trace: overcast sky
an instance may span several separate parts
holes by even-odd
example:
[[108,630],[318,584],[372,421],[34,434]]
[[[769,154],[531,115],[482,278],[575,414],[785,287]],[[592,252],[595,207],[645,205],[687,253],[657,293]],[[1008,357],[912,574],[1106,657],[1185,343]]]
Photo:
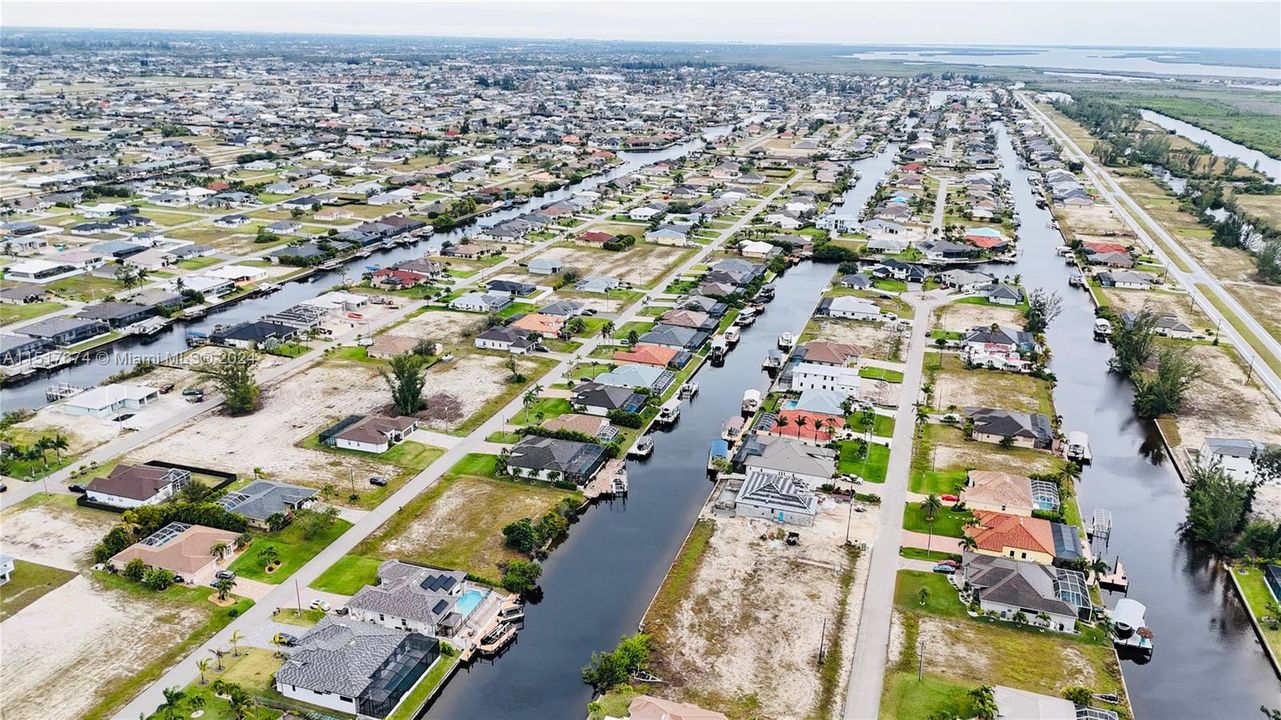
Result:
[[204,2],[197,0],[170,0],[159,2],[4,1],[2,27],[28,26],[259,31],[485,37],[573,38],[694,41],[967,44],[1076,44],[1081,45],[1281,48],[1281,2],[1148,1],[1076,2],[1024,0],[1016,2],[790,2],[783,0],[765,3],[728,1],[676,2],[641,0],[626,3],[578,2],[324,2]]

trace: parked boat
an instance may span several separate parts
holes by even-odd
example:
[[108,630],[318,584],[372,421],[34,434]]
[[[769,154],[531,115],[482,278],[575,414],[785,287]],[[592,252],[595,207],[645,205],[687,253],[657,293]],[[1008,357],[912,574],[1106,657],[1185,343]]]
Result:
[[770,349],[762,362],[762,368],[766,370],[773,370],[781,368],[783,363],[783,357],[782,353],[775,349]]
[[738,327],[732,326],[725,331],[724,338],[728,344],[733,345],[739,341],[741,337]]
[[1146,625],[1146,607],[1138,601],[1128,598],[1123,598],[1117,602],[1111,613],[1113,624],[1112,639],[1119,652],[1129,653],[1142,658],[1150,658],[1154,648],[1154,634]]
[[676,422],[680,414],[681,402],[677,397],[669,400],[660,407],[658,414],[655,419],[655,423],[666,424],[671,424]]
[[1080,272],[1073,272],[1069,278],[1069,286],[1083,288],[1087,285],[1086,284],[1084,277]]
[[746,327],[754,324],[756,317],[756,313],[749,307],[745,307],[733,321],[733,325],[739,327]]
[[762,395],[760,391],[755,389],[748,389],[743,394],[741,406],[743,412],[748,413],[756,413],[760,408],[762,399]]
[[1112,333],[1112,324],[1105,318],[1099,318],[1095,320],[1093,332],[1094,340],[1100,342],[1106,342]]
[[282,289],[282,286],[276,283],[266,282],[258,286],[258,290],[260,294],[270,294],[278,291]]
[[719,363],[723,361],[725,355],[728,351],[728,343],[725,337],[717,337],[712,340],[710,350],[710,360],[714,363]]
[[765,302],[769,302],[773,300],[775,296],[775,287],[771,284],[766,284],[760,288],[756,296]]
[[199,306],[195,307],[189,308],[182,312],[181,317],[184,320],[196,320],[204,318],[207,314],[207,309],[203,306]]
[[715,439],[710,442],[707,465],[708,472],[715,472],[728,465],[729,461],[729,445],[724,439]]
[[699,386],[696,381],[690,380],[683,384],[680,389],[679,394],[682,397],[691,398],[699,393]]
[[730,443],[737,441],[742,434],[745,422],[741,415],[735,415],[727,418],[722,427],[721,434],[721,438]]
[[135,335],[142,335],[149,336],[154,335],[167,327],[169,323],[168,319],[160,317],[153,317],[134,324],[128,327],[128,333]]
[[777,343],[779,348],[783,350],[790,350],[795,344],[795,336],[790,332],[783,332],[778,338]]
[[498,626],[484,636],[475,649],[481,654],[486,656],[495,654],[509,643],[516,636],[517,628],[513,622],[501,622]]
[[1065,458],[1082,464],[1089,464],[1092,460],[1092,454],[1089,445],[1088,435],[1084,432],[1080,431],[1073,431],[1068,434],[1067,441],[1065,448]]
[[642,435],[628,451],[628,457],[643,458],[648,457],[653,453],[654,444],[651,436],[647,435]]

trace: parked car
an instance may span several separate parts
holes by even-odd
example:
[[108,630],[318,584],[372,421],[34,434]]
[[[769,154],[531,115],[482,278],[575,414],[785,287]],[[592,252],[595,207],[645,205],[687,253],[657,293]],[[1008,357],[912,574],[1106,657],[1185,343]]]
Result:
[[86,492],[86,487],[81,484],[72,484],[68,486],[69,491],[75,493],[82,494]]
[[948,575],[957,573],[957,568],[951,565],[940,563],[933,568],[933,572]]
[[945,494],[941,496],[941,500],[945,502],[955,503],[959,501],[959,497],[955,495],[949,494]]
[[274,634],[273,641],[276,644],[291,647],[296,646],[298,642],[298,638],[291,634],[282,632]]
[[166,394],[173,391],[176,386],[172,383],[166,383],[161,385],[158,389],[161,394]]
[[176,584],[181,585],[186,583],[184,576],[179,575],[175,575],[172,581]]
[[310,609],[314,610],[319,609],[329,613],[331,607],[330,603],[317,597],[310,605]]
[[958,569],[961,567],[961,563],[959,561],[952,559],[945,559],[947,560],[940,561],[938,565],[947,565]]
[[0,493],[4,492],[8,489],[6,484],[2,482],[0,482]]
[[956,413],[946,413],[941,418],[941,422],[951,424],[957,424],[961,423],[961,416]]
[[388,485],[388,481],[385,477],[379,476],[373,476],[369,478],[369,483],[373,485],[380,487]]
[[597,310],[593,308],[587,308],[582,311],[582,315],[589,316],[593,316],[597,314]]
[[186,396],[190,396],[203,395],[204,391],[202,387],[190,387],[186,388],[182,391],[182,395]]
[[235,579],[237,574],[233,571],[227,570],[220,570],[215,575],[216,579]]

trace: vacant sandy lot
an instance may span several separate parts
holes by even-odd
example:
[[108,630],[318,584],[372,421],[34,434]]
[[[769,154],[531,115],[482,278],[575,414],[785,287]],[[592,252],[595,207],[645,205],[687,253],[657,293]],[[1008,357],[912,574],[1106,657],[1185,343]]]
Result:
[[943,470],[958,468],[979,468],[1023,475],[1053,472],[1058,466],[1058,458],[1048,452],[1027,450],[1019,450],[1005,451],[994,444],[975,442],[965,442],[958,445],[937,445],[932,456],[934,468]]
[[1212,325],[1208,325],[1205,317],[1199,310],[1192,306],[1188,295],[1155,291],[1129,290],[1110,288],[1096,288],[1094,292],[1101,292],[1111,306],[1119,312],[1138,312],[1146,308],[1155,313],[1172,315],[1196,330],[1212,329]]
[[393,334],[431,340],[443,343],[447,346],[453,347],[464,344],[470,345],[470,341],[463,341],[485,329],[485,317],[478,314],[444,311],[427,311],[406,320],[388,331]]
[[1044,382],[1027,375],[987,369],[966,369],[956,355],[945,355],[943,368],[935,373],[934,400],[937,408],[944,411],[954,407],[961,408],[972,406],[997,408],[1028,413],[1045,412],[1047,408],[1042,407],[1042,399],[1048,392]]
[[896,345],[906,345],[899,333],[883,325],[844,320],[826,319],[818,322],[816,339],[844,343],[851,343],[863,349],[866,356],[884,360],[899,360],[895,351]]
[[[716,517],[708,521],[716,524],[702,561],[670,622],[652,614],[646,618],[645,630],[656,635],[660,646],[657,672],[680,696],[722,698],[726,704],[754,695],[760,704],[752,717],[799,718],[812,716],[819,700],[820,679],[816,664],[824,624],[819,619],[836,617],[842,591],[841,578],[850,561],[842,545],[848,513],[845,504],[828,503],[813,527],[793,527],[759,519]],[[846,680],[856,638],[867,559],[858,561],[848,596],[845,626],[839,630],[844,663],[839,673],[841,686]],[[879,514],[875,506],[867,513],[854,513],[853,539],[868,540],[874,536]],[[766,534],[780,529],[800,532],[801,544],[791,547],[778,539],[761,539]],[[828,624],[826,642],[830,650],[837,631]],[[844,699],[844,687],[837,687],[836,698]]]
[[394,467],[370,459],[336,456],[294,446],[328,424],[351,414],[365,414],[381,409],[391,401],[385,384],[375,366],[359,363],[327,362],[262,389],[263,407],[256,412],[241,418],[215,413],[196,420],[130,454],[132,460],[162,459],[229,470],[244,475],[258,468],[274,479],[319,487],[331,482],[348,480],[350,470],[358,476],[398,474]]
[[1133,237],[1128,228],[1109,205],[1093,205],[1086,207],[1071,207],[1059,208],[1058,212],[1062,213],[1072,231],[1077,233],[1114,238],[1119,236],[1126,237]]
[[[428,372],[424,395],[428,400],[428,427],[438,430],[454,430],[491,400],[501,395],[512,386],[507,382],[510,372],[504,365],[509,359],[501,356],[476,353],[461,354],[452,362],[435,364]],[[538,367],[537,363],[524,359],[518,359],[518,367],[521,372],[531,377]],[[443,415],[432,412],[433,401],[438,405],[448,405],[451,411]]]
[[154,660],[164,649],[183,640],[203,620],[203,613],[196,607],[141,602],[131,595],[99,588],[90,578],[79,575],[21,611],[18,622],[10,621],[3,624],[4,662],[0,667],[0,703],[6,720],[70,720],[82,716],[115,680],[129,676]]
[[1257,283],[1226,283],[1225,286],[1229,293],[1238,300],[1253,317],[1274,337],[1281,339],[1281,286],[1265,285]]
[[0,517],[0,551],[21,559],[70,570],[82,569],[92,564],[92,549],[120,517],[112,513],[75,507],[68,496],[37,504],[27,502],[6,510]]
[[541,254],[540,257],[559,258],[569,268],[576,270],[580,277],[600,275],[609,276],[639,286],[646,286],[654,282],[679,260],[692,254],[692,250],[645,243],[638,238],[638,244],[626,251],[618,252],[579,247],[554,247]]
[[1247,437],[1266,442],[1281,442],[1281,410],[1272,395],[1255,385],[1245,385],[1245,372],[1224,350],[1210,346],[1191,346],[1188,351],[1203,364],[1205,371],[1186,394],[1184,410],[1176,419],[1181,445],[1185,450],[1198,450],[1206,437]]
[[965,332],[979,326],[987,327],[994,323],[1022,329],[1024,320],[1022,311],[1012,308],[966,303],[953,303],[944,306],[937,311],[936,327],[946,331]]

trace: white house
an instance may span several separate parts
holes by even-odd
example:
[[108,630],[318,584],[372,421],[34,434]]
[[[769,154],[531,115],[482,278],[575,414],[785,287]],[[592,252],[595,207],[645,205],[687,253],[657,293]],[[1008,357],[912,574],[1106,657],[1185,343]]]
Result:
[[1251,483],[1259,479],[1257,468],[1254,461],[1257,454],[1268,448],[1264,443],[1252,439],[1232,438],[1206,438],[1199,452],[1198,459],[1202,464],[1215,463],[1219,464],[1228,476],[1239,483]]
[[119,384],[111,384],[91,389],[73,396],[64,401],[60,409],[69,415],[83,415],[101,418],[109,417],[125,410],[137,410],[158,399],[159,390],[148,386]]
[[66,263],[39,259],[30,259],[13,263],[3,270],[5,279],[10,281],[43,284],[49,283],[82,274],[84,269]]
[[803,362],[794,367],[791,377],[791,391],[798,392],[809,390],[819,390],[836,392],[848,396],[858,396],[860,385],[858,368]]
[[338,448],[380,454],[389,450],[392,445],[400,442],[417,428],[417,421],[414,417],[400,416],[395,417],[377,416],[362,417],[352,416],[354,421],[345,420],[324,433],[323,442]]
[[740,244],[739,249],[740,254],[744,257],[753,258],[765,258],[781,252],[780,248],[770,243],[762,241],[747,241]]
[[0,586],[2,586],[10,580],[15,568],[15,559],[9,555],[0,553]]
[[629,218],[638,222],[648,222],[662,213],[662,210],[649,206],[642,206],[631,210],[628,214]]
[[671,227],[662,227],[645,233],[645,239],[650,242],[660,245],[681,247],[690,244],[687,234]]
[[158,504],[170,498],[191,480],[191,473],[186,470],[150,465],[130,465],[122,463],[113,468],[107,476],[94,478],[86,488],[85,495],[88,500],[113,507],[127,509]]
[[881,308],[871,301],[864,298],[853,296],[841,296],[832,299],[828,308],[828,314],[832,317],[868,321],[880,321],[886,317]]

